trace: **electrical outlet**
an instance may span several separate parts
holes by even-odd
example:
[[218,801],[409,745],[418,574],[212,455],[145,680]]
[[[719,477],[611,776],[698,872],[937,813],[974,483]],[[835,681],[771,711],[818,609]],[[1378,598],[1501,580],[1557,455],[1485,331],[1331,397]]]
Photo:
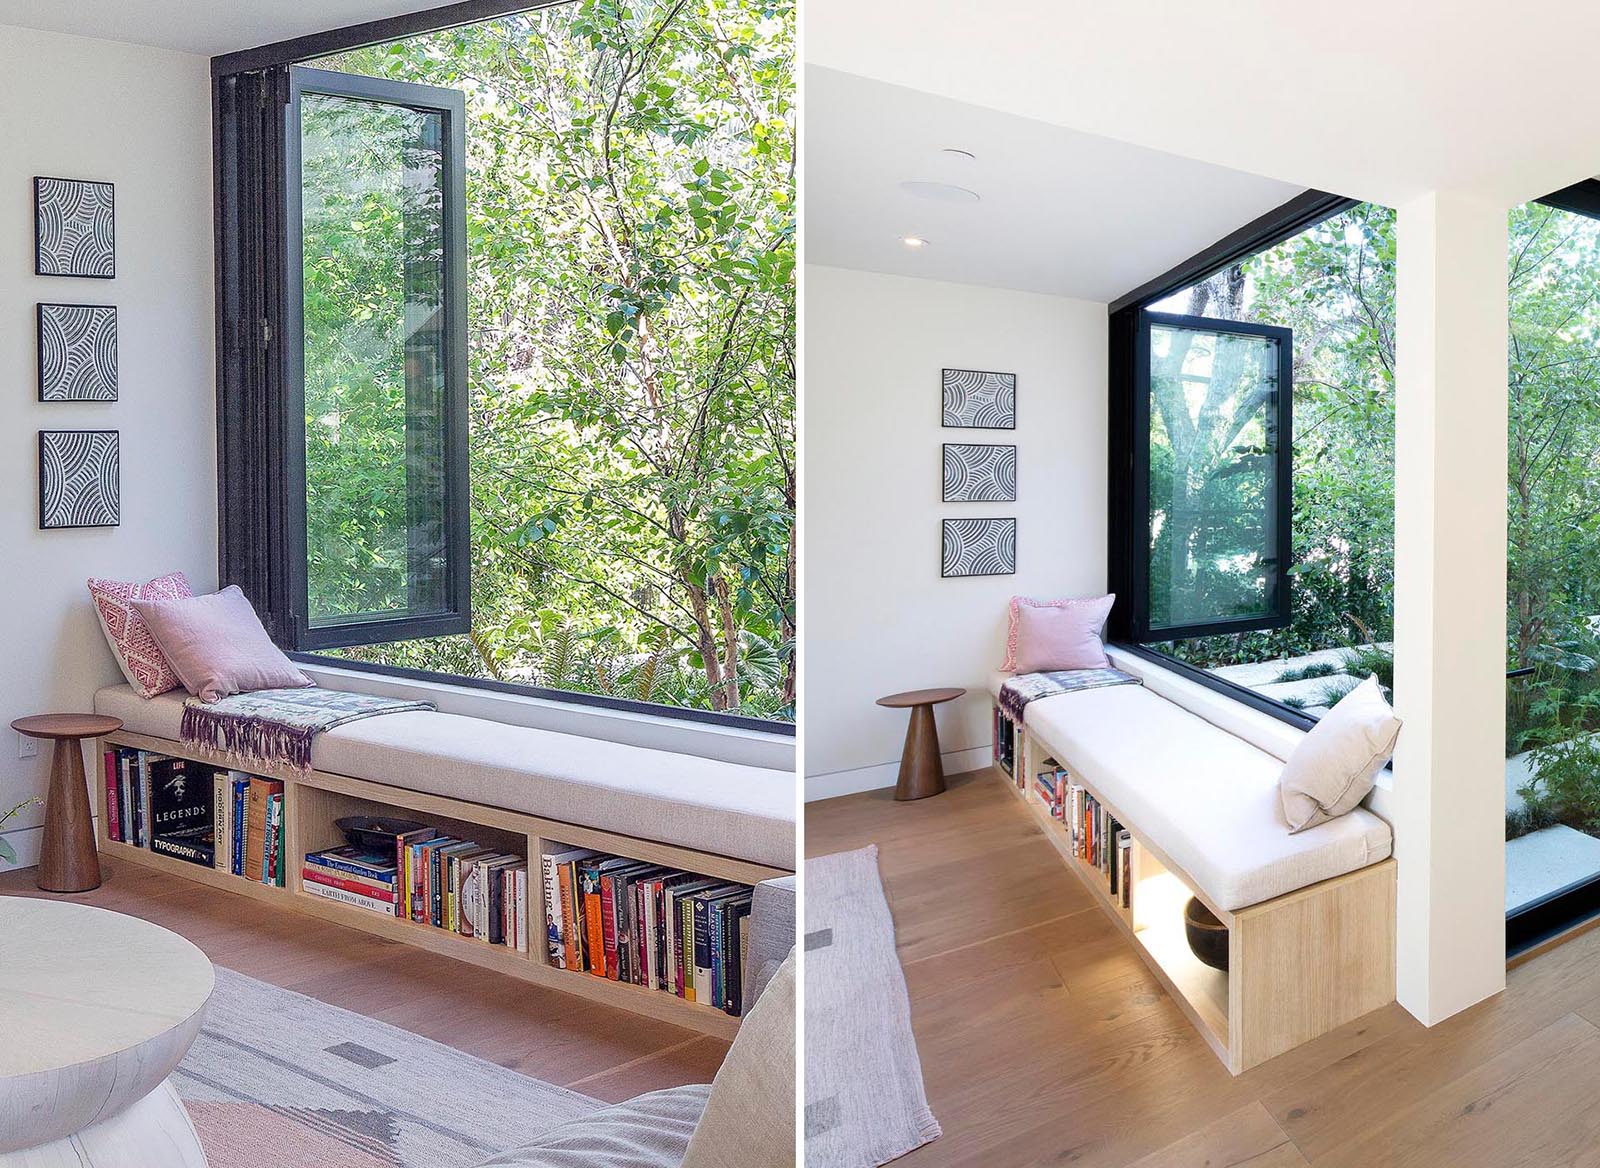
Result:
[[18,735],[18,751],[17,758],[22,759],[28,759],[36,757],[38,752],[38,741],[30,736]]

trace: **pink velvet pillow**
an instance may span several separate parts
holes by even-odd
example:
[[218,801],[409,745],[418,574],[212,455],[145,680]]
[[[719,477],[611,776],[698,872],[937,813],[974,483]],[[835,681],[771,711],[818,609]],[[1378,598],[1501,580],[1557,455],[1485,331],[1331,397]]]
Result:
[[135,608],[147,623],[162,651],[186,689],[208,703],[225,696],[262,689],[311,686],[315,684],[272,643],[249,601],[237,586],[230,586],[217,593],[185,599],[134,601]]
[[1019,609],[1017,624],[1017,648],[1015,672],[1021,674],[1060,670],[1104,668],[1110,665],[1101,640],[1101,630],[1110,608],[1111,598],[1105,597],[1102,604],[1040,607],[1023,606]]
[[1091,619],[1094,613],[1099,613],[1094,625],[1097,636],[1102,628],[1115,600],[1115,593],[1097,597],[1069,598],[1041,600],[1020,596],[1013,596],[1010,603],[1006,657],[1000,669],[1006,672],[1025,672],[1017,668],[1018,632],[1019,613],[1026,607],[1039,608],[1058,608],[1087,610],[1084,619]]
[[155,642],[147,625],[134,607],[134,602],[143,599],[175,599],[193,596],[183,572],[174,572],[142,584],[130,582],[90,578],[87,584],[102,630],[122,672],[130,685],[142,698],[149,699],[179,687],[182,683]]

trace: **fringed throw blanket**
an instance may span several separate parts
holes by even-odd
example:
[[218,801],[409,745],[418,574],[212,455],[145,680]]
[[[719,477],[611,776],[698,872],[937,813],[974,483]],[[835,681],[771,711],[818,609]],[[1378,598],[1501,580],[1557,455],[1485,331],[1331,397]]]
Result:
[[1025,707],[1033,701],[1045,697],[1103,687],[1131,684],[1141,685],[1140,679],[1114,668],[1102,668],[1034,673],[1014,676],[1003,683],[997,700],[1002,710],[1014,723],[1023,723]]
[[254,765],[289,765],[302,770],[310,769],[314,735],[350,722],[383,714],[435,708],[430,701],[412,701],[311,687],[262,690],[225,697],[209,705],[192,698],[185,704],[180,733],[183,743],[201,746]]

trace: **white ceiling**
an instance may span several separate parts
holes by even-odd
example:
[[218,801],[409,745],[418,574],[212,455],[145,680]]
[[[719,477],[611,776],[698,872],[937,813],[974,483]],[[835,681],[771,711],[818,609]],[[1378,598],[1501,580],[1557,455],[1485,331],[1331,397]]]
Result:
[[0,0],[0,24],[155,46],[211,56],[386,17],[438,6],[443,0]]
[[[1107,301],[1123,294],[1300,192],[1300,187],[836,71],[808,66],[804,94],[804,244],[807,262]],[[899,183],[926,181],[952,184],[978,192],[976,204],[932,201],[903,192]],[[931,246],[913,251],[900,241],[907,234],[927,237]],[[973,152],[971,162],[943,152],[949,147]]]
[[1499,0],[1346,0],[1333,5],[1261,0],[1196,3],[1192,0],[1015,0],[993,5],[962,0],[807,0],[803,5],[807,62],[1309,186],[1394,205],[1433,189],[1477,190],[1510,206],[1600,171],[1600,87],[1595,84],[1600,5],[1589,0],[1551,0],[1513,5]]

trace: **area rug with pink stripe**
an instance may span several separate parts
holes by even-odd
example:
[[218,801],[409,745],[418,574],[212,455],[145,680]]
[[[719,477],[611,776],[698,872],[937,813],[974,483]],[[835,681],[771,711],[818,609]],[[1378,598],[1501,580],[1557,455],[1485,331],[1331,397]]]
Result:
[[504,1150],[524,1144],[551,1127],[602,1108],[603,1102],[476,1058],[420,1036],[222,968],[216,968],[216,987],[201,1035],[173,1077],[213,1168],[333,1168],[466,1168]]

